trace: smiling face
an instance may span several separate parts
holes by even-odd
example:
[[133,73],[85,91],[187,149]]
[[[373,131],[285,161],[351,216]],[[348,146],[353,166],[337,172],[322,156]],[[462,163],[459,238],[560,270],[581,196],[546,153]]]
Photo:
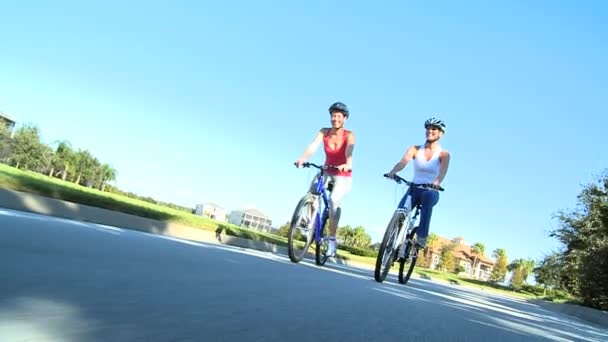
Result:
[[428,125],[426,129],[426,140],[429,142],[433,142],[437,141],[442,137],[443,133],[443,132],[439,127],[431,125]]
[[334,111],[336,112],[331,113],[331,122],[332,126],[334,129],[338,129],[342,127],[346,119],[346,118],[342,112]]

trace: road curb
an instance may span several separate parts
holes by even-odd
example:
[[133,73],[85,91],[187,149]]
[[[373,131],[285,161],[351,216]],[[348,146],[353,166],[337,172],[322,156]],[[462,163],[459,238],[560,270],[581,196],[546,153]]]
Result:
[[[224,233],[220,234],[206,230],[174,223],[166,222],[96,207],[43,196],[26,192],[4,189],[0,189],[0,207],[20,211],[85,222],[101,224],[161,235],[188,240],[225,245],[287,255],[287,247],[260,240],[254,240],[228,235]],[[338,264],[356,266],[361,264],[356,262],[350,262],[341,258],[333,259]]]

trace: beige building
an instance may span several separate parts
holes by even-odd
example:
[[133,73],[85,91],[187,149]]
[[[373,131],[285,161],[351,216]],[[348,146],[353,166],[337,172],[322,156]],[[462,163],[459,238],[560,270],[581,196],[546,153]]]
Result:
[[211,202],[207,202],[202,204],[198,204],[195,209],[195,214],[201,216],[207,217],[218,221],[225,222],[227,218],[227,211],[223,207]]
[[9,133],[9,136],[12,136],[12,133],[14,129],[16,122],[9,118],[7,114],[1,111],[0,112],[0,124],[1,124],[5,125]]
[[229,218],[229,223],[237,225],[243,227],[263,231],[269,232],[271,229],[272,223],[271,219],[257,209],[245,209],[243,210],[236,210],[231,212]]
[[441,250],[443,246],[453,242],[456,243],[456,247],[452,253],[454,256],[456,266],[461,265],[464,269],[464,274],[476,279],[485,281],[489,280],[495,262],[482,254],[473,253],[470,247],[462,237],[457,237],[452,240],[447,239],[443,237],[439,237],[439,240],[431,246],[428,246],[431,260],[430,261],[430,269],[437,269],[440,261]]

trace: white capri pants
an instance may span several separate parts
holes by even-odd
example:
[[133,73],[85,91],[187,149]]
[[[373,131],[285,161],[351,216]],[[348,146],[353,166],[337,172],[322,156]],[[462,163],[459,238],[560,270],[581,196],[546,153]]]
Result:
[[[339,176],[328,174],[324,174],[324,184],[327,190],[328,183],[332,181],[334,182],[333,189],[328,197],[329,211],[330,219],[334,220],[339,221],[340,213],[340,204],[343,197],[351,190],[352,186],[352,177],[348,176]],[[317,180],[316,176],[312,182],[310,187],[310,191],[314,193]]]

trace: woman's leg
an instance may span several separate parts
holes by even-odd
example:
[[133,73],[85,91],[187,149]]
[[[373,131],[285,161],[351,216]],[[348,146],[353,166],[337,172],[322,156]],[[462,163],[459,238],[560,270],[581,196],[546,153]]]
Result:
[[430,224],[433,208],[439,201],[439,195],[438,191],[432,190],[420,189],[416,189],[416,201],[413,201],[414,203],[420,201],[421,205],[420,220],[417,232],[418,242],[422,247],[426,247],[426,239],[429,233]]
[[335,237],[340,219],[341,209],[340,205],[343,198],[351,189],[352,185],[352,178],[343,176],[333,176],[334,184],[333,190],[329,197],[329,218],[330,222],[329,226],[330,232],[330,236]]

